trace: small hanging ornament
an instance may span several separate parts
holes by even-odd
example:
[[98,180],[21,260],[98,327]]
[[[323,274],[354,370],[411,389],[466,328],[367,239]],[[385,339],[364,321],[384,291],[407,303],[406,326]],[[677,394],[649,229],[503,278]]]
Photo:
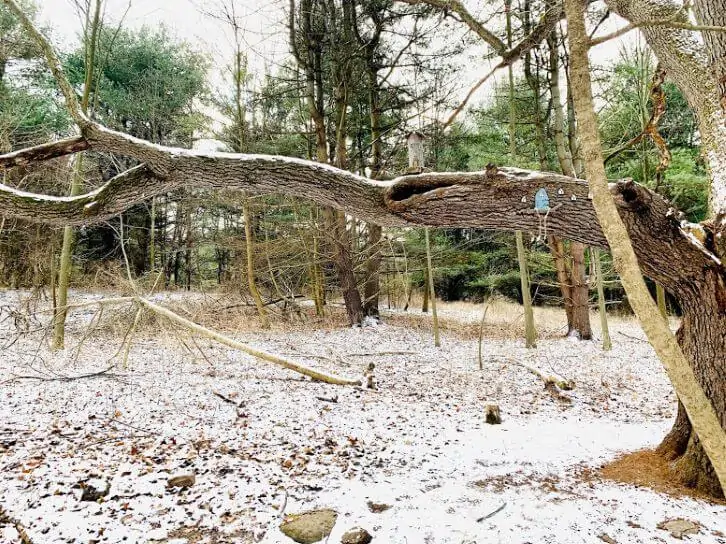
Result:
[[535,195],[535,202],[534,206],[537,211],[545,212],[549,210],[549,196],[544,188],[540,188]]
[[[540,188],[536,193],[534,199],[534,210],[536,211],[538,218],[538,228],[537,241],[543,241],[547,235],[547,219],[550,212],[550,206],[549,197],[546,190],[544,188]],[[544,212],[544,216],[540,214]]]

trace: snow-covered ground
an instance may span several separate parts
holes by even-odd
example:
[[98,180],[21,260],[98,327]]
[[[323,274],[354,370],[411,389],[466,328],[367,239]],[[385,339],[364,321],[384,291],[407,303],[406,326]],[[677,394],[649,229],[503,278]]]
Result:
[[[34,542],[175,542],[292,542],[279,532],[280,515],[329,506],[340,514],[328,542],[340,542],[342,533],[356,526],[365,527],[379,543],[640,543],[677,541],[657,524],[669,518],[683,518],[700,524],[700,534],[687,536],[692,543],[726,543],[726,507],[603,481],[592,470],[624,451],[656,445],[670,426],[676,401],[662,369],[638,326],[628,319],[613,323],[614,350],[603,353],[598,343],[546,338],[532,351],[518,341],[484,338],[482,371],[477,366],[477,342],[444,334],[442,348],[434,348],[430,334],[389,324],[353,329],[247,332],[236,337],[255,346],[341,375],[358,376],[373,361],[378,391],[317,383],[201,338],[194,341],[164,325],[153,335],[144,327],[131,348],[128,368],[114,368],[98,376],[68,379],[105,369],[122,340],[110,335],[85,339],[82,350],[52,356],[39,334],[30,334],[0,352],[0,505],[27,529]],[[542,381],[521,364],[575,381],[575,388],[559,400],[543,389]],[[74,313],[70,336],[80,340],[93,312]],[[504,423],[494,426],[484,423],[484,407],[491,402],[500,406]],[[196,482],[189,488],[167,488],[169,477],[193,474]],[[15,340],[12,318],[0,324],[0,343]],[[109,492],[100,501],[80,501],[85,487]],[[15,542],[19,536],[11,526],[0,526],[0,542]],[[0,294],[0,305],[13,305],[16,293]],[[368,502],[391,506],[383,512],[372,512]],[[195,352],[180,348],[180,338]]]

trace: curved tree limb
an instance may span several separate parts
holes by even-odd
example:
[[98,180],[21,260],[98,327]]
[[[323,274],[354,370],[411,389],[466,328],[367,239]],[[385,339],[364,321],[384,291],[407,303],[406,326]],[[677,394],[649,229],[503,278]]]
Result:
[[454,0],[397,0],[410,5],[425,4],[456,13],[466,25],[494,50],[501,59],[489,72],[478,80],[470,89],[465,97],[446,121],[442,128],[446,128],[451,125],[479,89],[498,69],[512,65],[526,53],[544,41],[554,28],[557,23],[564,18],[564,10],[561,2],[547,9],[541,19],[534,27],[531,32],[515,45],[508,49],[505,43],[489,30],[466,9],[461,2]]
[[[503,230],[540,231],[599,247],[605,247],[606,243],[591,203],[586,182],[556,174],[495,167],[476,173],[424,174],[399,178],[386,182],[371,180],[324,164],[285,157],[201,152],[161,146],[109,129],[83,117],[78,120],[87,148],[133,158],[142,164],[117,176],[95,191],[75,197],[54,197],[23,192],[0,184],[0,207],[7,216],[58,225],[91,223],[107,218],[151,197],[191,183],[200,188],[236,188],[258,193],[279,193],[306,198],[343,210],[376,224],[393,226],[422,225],[438,227],[476,227]],[[620,183],[612,187],[642,256],[646,272],[666,287],[684,278],[672,264],[676,259],[662,259],[678,247],[686,262],[722,266],[709,251],[692,243],[663,199],[631,183]],[[25,16],[24,23],[43,45],[46,57],[67,97],[67,105],[72,111],[77,104],[51,46]],[[551,207],[545,218],[533,208],[534,193],[543,187],[550,196]],[[544,28],[560,19],[562,8],[558,6],[549,10],[538,27]],[[613,3],[633,1],[656,3],[668,0],[607,0]],[[0,165],[11,165],[14,159],[0,155]],[[26,150],[15,153],[24,157],[43,154]],[[15,10],[20,10],[14,0],[3,0]],[[653,230],[643,232],[642,225],[649,225]],[[671,278],[664,270],[677,272]]]
[[[382,226],[472,227],[551,234],[598,247],[608,247],[590,199],[587,182],[558,174],[492,166],[483,172],[453,173],[428,173],[382,181],[371,180],[321,163],[286,157],[221,153],[209,153],[159,146],[91,124],[85,133],[91,149],[128,156],[144,162],[114,178],[98,189],[75,197],[57,197],[23,192],[0,183],[0,209],[6,216],[55,225],[94,223],[111,217],[138,203],[181,186],[214,189],[238,189],[260,194],[282,194],[305,198],[346,211],[355,216]],[[709,267],[723,268],[720,261],[681,229],[679,216],[662,197],[631,181],[611,184],[611,190],[632,237],[645,272],[672,292],[678,292],[678,284]],[[534,194],[543,187],[550,197],[550,210],[547,214],[534,210]]]
[[505,43],[489,30],[470,13],[462,3],[457,0],[399,0],[400,2],[412,5],[418,5],[423,4],[439,8],[444,11],[449,11],[458,15],[465,24],[485,42],[492,47],[497,54],[504,55],[507,50]]

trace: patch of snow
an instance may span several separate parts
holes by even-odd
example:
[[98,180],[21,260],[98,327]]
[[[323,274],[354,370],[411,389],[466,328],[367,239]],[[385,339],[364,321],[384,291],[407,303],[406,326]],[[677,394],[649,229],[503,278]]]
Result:
[[[283,503],[287,514],[326,506],[340,512],[329,542],[339,542],[342,534],[356,525],[366,528],[377,542],[401,543],[524,542],[571,544],[595,541],[602,532],[622,543],[647,543],[670,538],[655,527],[664,519],[680,517],[700,522],[703,528],[690,543],[718,544],[726,508],[580,476],[625,451],[655,446],[669,429],[677,402],[658,360],[632,321],[612,321],[613,351],[603,352],[596,342],[572,342],[564,338],[541,339],[536,350],[525,349],[523,342],[486,337],[483,346],[483,370],[478,369],[477,342],[442,334],[442,348],[434,348],[430,333],[393,325],[306,331],[248,333],[243,340],[256,347],[343,374],[357,374],[373,361],[378,391],[320,384],[200,338],[204,358],[181,349],[174,335],[141,336],[132,346],[129,369],[116,368],[97,377],[70,381],[53,379],[101,370],[120,340],[89,337],[78,360],[73,350],[55,355],[45,348],[42,335],[26,335],[0,353],[0,401],[0,503],[26,527],[35,542],[186,542],[184,531],[195,531],[199,541],[290,543],[277,529]],[[569,404],[554,399],[521,363],[575,381]],[[72,314],[68,327],[69,341],[82,339],[95,310],[88,308]],[[103,487],[110,482],[109,494],[99,502],[80,502],[80,483]],[[504,422],[495,426],[484,424],[484,406],[492,401],[500,406]],[[194,472],[197,482],[187,489],[167,488],[169,477]],[[10,319],[0,323],[0,344],[16,336]],[[383,513],[370,512],[367,501],[392,505]],[[0,306],[16,303],[16,293],[0,293]],[[1,527],[0,540],[12,538],[13,530]],[[478,322],[479,315],[461,315],[469,322]],[[19,375],[51,379],[9,379]]]

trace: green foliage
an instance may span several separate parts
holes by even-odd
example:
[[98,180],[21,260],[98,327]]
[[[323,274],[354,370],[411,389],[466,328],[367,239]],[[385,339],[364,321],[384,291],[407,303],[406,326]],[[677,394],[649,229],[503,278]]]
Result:
[[[5,71],[6,64],[9,60],[18,59],[30,59],[37,56],[37,48],[20,25],[17,19],[9,10],[6,6],[0,4],[0,81],[2,81]],[[31,0],[20,0],[19,3],[27,15],[32,19],[36,18],[37,10],[37,6],[35,2]]]
[[[432,257],[436,295],[445,300],[481,300],[495,293],[521,302],[521,286],[516,252],[512,233],[495,233],[479,229],[431,229]],[[559,296],[554,286],[555,274],[551,256],[541,245],[530,247],[528,262],[533,292],[540,295],[534,302],[542,304],[549,298]],[[412,274],[412,284],[422,290],[424,286],[424,268],[425,250],[423,244],[423,232],[419,229],[406,232],[406,252],[410,260],[409,268],[416,271]]]
[[[219,131],[217,137],[230,145],[234,149],[249,153],[270,154],[308,158],[307,139],[302,133],[300,122],[307,114],[303,104],[299,98],[295,72],[288,66],[283,66],[279,75],[266,74],[259,89],[254,89],[251,83],[252,77],[245,77],[242,100],[243,127],[240,132],[234,89],[214,98],[214,103],[225,117],[231,121]],[[244,140],[240,142],[240,133]]]
[[[99,76],[94,86],[91,101],[93,114],[109,126],[158,143],[173,144],[191,144],[192,133],[207,122],[197,102],[205,99],[207,90],[206,73],[208,64],[204,56],[196,52],[186,43],[173,40],[164,27],[152,29],[145,27],[138,31],[120,30],[105,27],[101,29],[95,70]],[[81,87],[85,77],[85,56],[82,48],[77,50],[66,59],[66,69],[73,84]]]
[[699,155],[698,148],[679,148],[672,151],[673,160],[670,167],[666,173],[663,186],[660,190],[673,204],[677,208],[685,213],[688,219],[693,222],[703,221],[707,216],[708,210],[709,179]]
[[10,84],[0,84],[0,147],[14,149],[37,144],[64,133],[68,130],[68,119],[64,110],[60,108],[49,93],[34,91]]
[[[664,138],[672,156],[672,161],[659,184],[656,179],[656,167],[660,159],[659,154],[651,140],[644,138],[640,144],[624,150],[607,163],[608,176],[614,179],[631,178],[652,188],[667,198],[692,221],[701,221],[707,216],[709,179],[699,155],[696,120],[682,93],[671,83],[667,82],[662,85],[666,98],[666,111],[659,125],[659,131]],[[602,92],[606,105],[600,113],[601,132],[606,149],[614,150],[642,132],[651,115],[652,105],[650,100],[651,80],[655,67],[654,59],[648,49],[637,47],[631,50],[622,50],[619,61],[612,67],[612,74]]]

